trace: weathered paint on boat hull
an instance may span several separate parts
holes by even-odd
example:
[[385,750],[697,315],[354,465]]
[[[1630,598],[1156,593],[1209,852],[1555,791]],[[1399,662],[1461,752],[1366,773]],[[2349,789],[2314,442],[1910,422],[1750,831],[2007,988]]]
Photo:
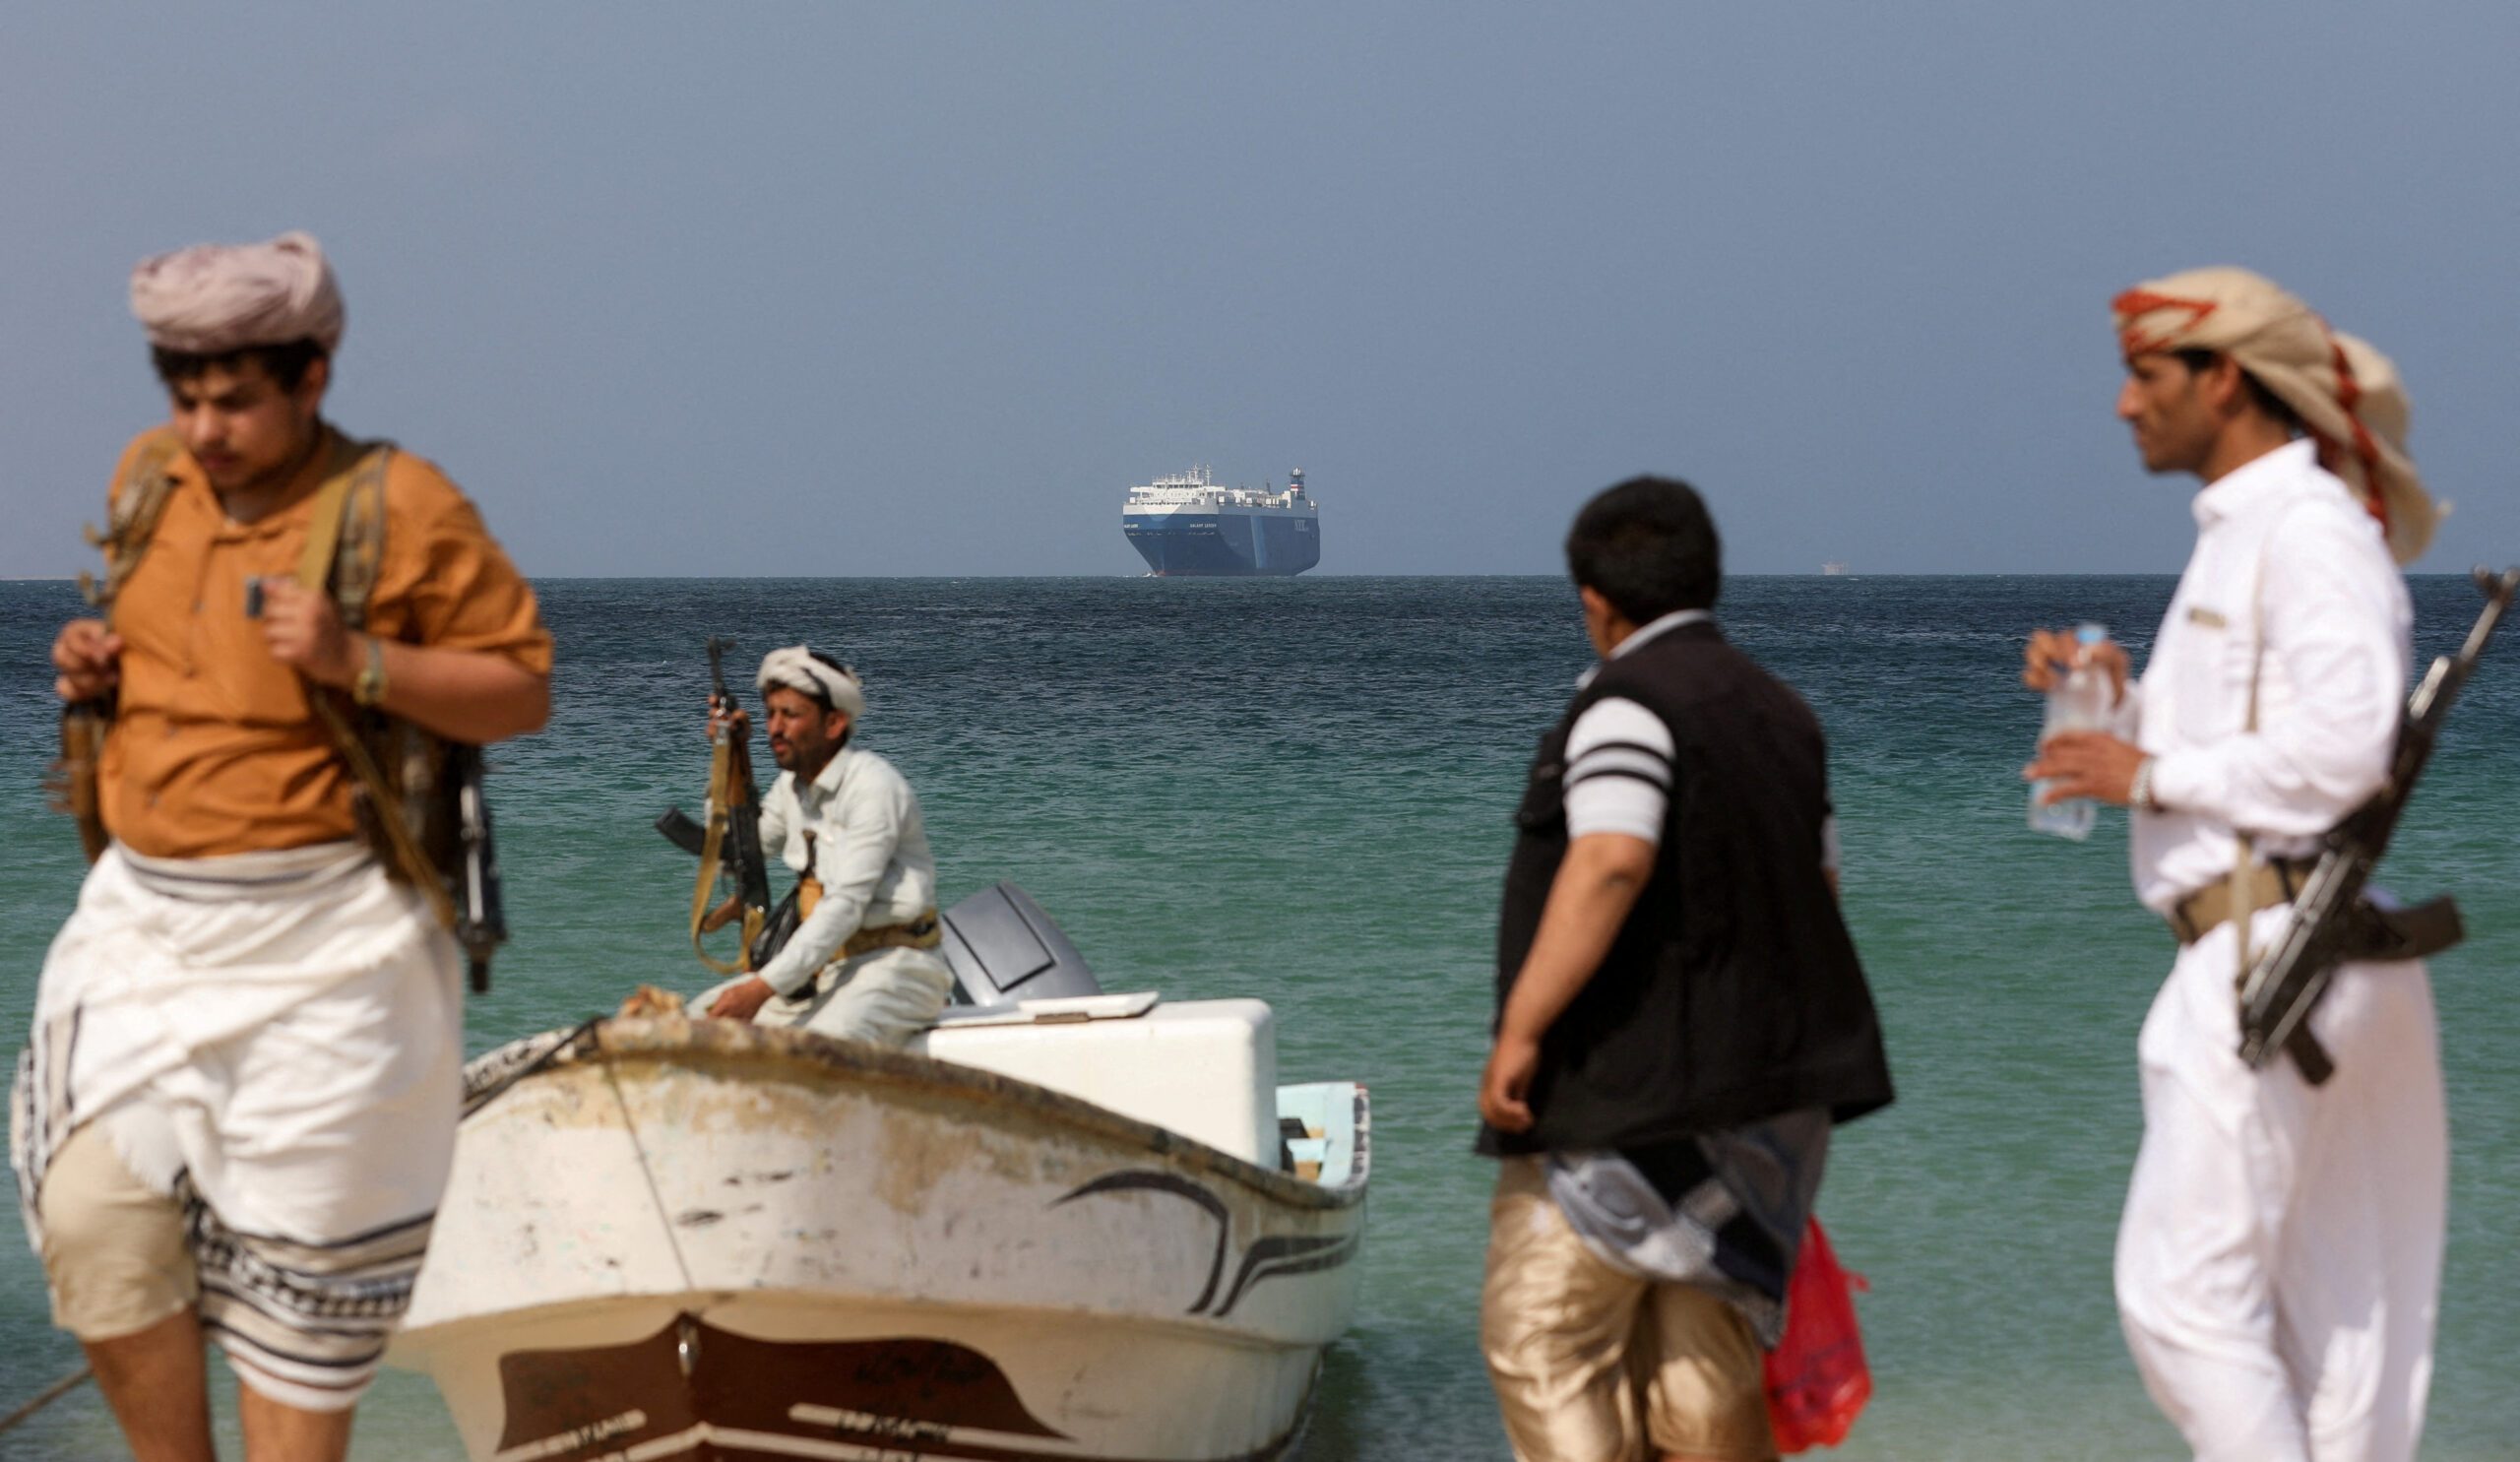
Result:
[[1125,1459],[1129,1462],[1219,1462],[1274,1456],[1296,1431],[1321,1354],[1353,1312],[1365,1190],[1360,1094],[1356,1159],[1347,1182],[1325,1189],[1037,1087],[898,1052],[719,1022],[613,1022],[469,1118],[432,1250],[395,1359],[435,1375],[473,1458],[517,1462],[773,1456]]

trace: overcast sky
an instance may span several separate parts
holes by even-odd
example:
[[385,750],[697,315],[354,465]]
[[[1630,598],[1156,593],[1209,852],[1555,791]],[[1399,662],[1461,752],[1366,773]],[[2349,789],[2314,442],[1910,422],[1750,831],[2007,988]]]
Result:
[[1555,572],[1555,541],[1583,494],[1640,469],[1687,476],[1710,494],[1736,572],[2173,572],[2192,536],[2187,483],[2146,479],[2110,409],[2117,378],[2106,301],[2135,279],[2213,261],[2256,266],[2396,356],[2415,400],[2414,452],[2434,491],[2459,503],[2425,570],[2520,557],[2519,7],[2132,4],[975,6],[532,4],[273,8],[229,2],[158,13],[99,4],[9,4],[0,25],[0,576],[71,573],[118,447],[162,411],[125,296],[126,272],[144,253],[308,227],[334,255],[349,307],[331,413],[441,461],[534,574],[1124,574],[1142,569],[1117,525],[1126,485],[1199,462],[1253,485],[1302,466],[1323,508],[1325,573]]

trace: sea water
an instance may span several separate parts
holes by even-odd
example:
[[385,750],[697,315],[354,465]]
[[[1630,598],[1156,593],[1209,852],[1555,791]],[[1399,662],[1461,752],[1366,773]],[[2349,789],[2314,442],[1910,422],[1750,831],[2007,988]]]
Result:
[[[1284,1080],[1361,1079],[1374,1095],[1373,1188],[1356,1325],[1328,1355],[1302,1459],[1506,1459],[1476,1344],[1489,1167],[1468,1152],[1491,995],[1491,938],[1512,807],[1529,754],[1589,660],[1572,592],[1558,579],[554,581],[539,586],[561,649],[553,726],[492,758],[512,944],[467,1016],[472,1049],[606,1009],[640,981],[694,990],[709,983],[684,942],[690,862],[649,828],[658,810],[702,800],[707,634],[734,635],[745,656],[807,639],[864,670],[867,743],[895,760],[923,797],[945,900],[1011,877],[1042,901],[1112,988],[1268,999],[1279,1013]],[[2020,772],[2041,709],[2017,679],[2028,629],[2106,619],[2141,664],[2169,578],[1810,578],[1735,579],[1718,609],[1729,634],[1808,697],[1829,732],[1849,918],[1882,1010],[1900,1100],[1838,1135],[1819,1206],[1846,1263],[1871,1282],[1859,1304],[1878,1392],[1839,1458],[1921,1461],[2180,1456],[2127,1362],[2110,1296],[2110,1240],[2139,1131],[2133,1039],[2173,946],[2127,891],[2121,813],[2077,846],[2024,828]],[[2459,894],[2470,941],[2433,962],[2452,1121],[2451,1226],[2426,1458],[2520,1455],[2507,1360],[2520,1346],[2520,1271],[2505,1237],[2520,1225],[2520,859],[2509,825],[2520,804],[2520,658],[2498,648],[2455,716],[2383,875],[2403,895]],[[81,870],[72,827],[43,808],[38,782],[55,740],[45,647],[79,601],[68,584],[0,584],[0,1048],[24,1032],[44,945],[72,904]],[[79,1364],[11,1217],[0,1237],[0,1412]],[[362,1412],[352,1456],[372,1462],[459,1458],[454,1430],[425,1379],[390,1372]],[[82,1389],[0,1441],[0,1458],[122,1456],[94,1389]],[[2464,579],[2415,580],[2420,658],[2449,648],[2475,612]]]

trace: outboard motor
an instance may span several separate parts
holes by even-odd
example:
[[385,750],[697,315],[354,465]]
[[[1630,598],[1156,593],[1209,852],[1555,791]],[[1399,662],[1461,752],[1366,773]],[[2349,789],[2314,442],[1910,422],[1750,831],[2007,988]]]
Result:
[[942,953],[955,978],[957,1004],[994,1005],[1029,999],[1102,994],[1101,985],[1067,937],[1028,894],[1012,882],[1002,881],[960,902],[942,915]]

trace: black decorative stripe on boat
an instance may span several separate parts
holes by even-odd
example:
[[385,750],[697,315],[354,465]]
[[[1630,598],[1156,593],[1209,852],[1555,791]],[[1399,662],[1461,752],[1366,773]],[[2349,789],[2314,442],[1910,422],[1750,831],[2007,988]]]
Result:
[[1164,1192],[1189,1199],[1218,1220],[1219,1235],[1206,1283],[1185,1313],[1224,1317],[1249,1290],[1269,1279],[1341,1267],[1353,1258],[1362,1238],[1360,1229],[1337,1236],[1270,1236],[1257,1239],[1243,1255],[1230,1286],[1220,1299],[1219,1289],[1230,1237],[1230,1218],[1225,1204],[1206,1188],[1177,1175],[1152,1170],[1129,1170],[1094,1179],[1053,1200],[1051,1207],[1091,1194],[1135,1190]]
[[1247,1251],[1230,1289],[1214,1312],[1219,1318],[1230,1312],[1245,1294],[1269,1279],[1342,1267],[1354,1257],[1362,1235],[1359,1230],[1342,1236],[1320,1237],[1285,1236],[1261,1239]]
[[1223,1272],[1229,1238],[1230,1218],[1225,1203],[1203,1185],[1174,1174],[1150,1170],[1129,1170],[1096,1178],[1051,1201],[1054,1208],[1075,1199],[1109,1192],[1139,1190],[1164,1192],[1188,1199],[1209,1213],[1218,1223],[1218,1235],[1206,1284],[1185,1313],[1201,1314],[1215,1298]]

